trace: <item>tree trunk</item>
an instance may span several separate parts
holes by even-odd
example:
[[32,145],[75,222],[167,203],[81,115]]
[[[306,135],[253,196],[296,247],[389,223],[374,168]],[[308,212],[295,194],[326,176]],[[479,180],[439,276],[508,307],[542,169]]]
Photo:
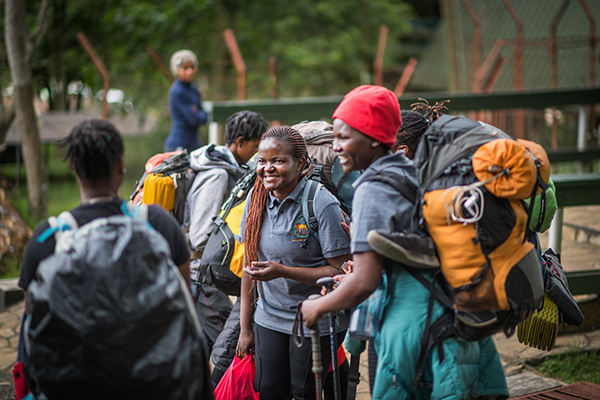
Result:
[[33,101],[33,95],[31,67],[32,44],[28,34],[25,4],[24,0],[5,0],[5,40],[14,89],[14,101],[17,121],[26,171],[27,179],[30,212],[37,221],[44,219],[47,211],[48,187],[48,180],[47,171],[45,167]]

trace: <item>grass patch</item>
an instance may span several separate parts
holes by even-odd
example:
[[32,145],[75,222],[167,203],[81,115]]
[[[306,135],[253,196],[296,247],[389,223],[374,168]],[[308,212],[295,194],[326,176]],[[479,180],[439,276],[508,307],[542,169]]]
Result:
[[0,262],[0,279],[5,279],[18,278],[20,275],[20,270],[21,262],[23,254],[22,250],[18,252],[8,253],[4,256]]
[[588,381],[593,383],[600,384],[600,351],[574,351],[559,355],[547,357],[536,369],[542,374],[548,377],[570,384],[582,381]]

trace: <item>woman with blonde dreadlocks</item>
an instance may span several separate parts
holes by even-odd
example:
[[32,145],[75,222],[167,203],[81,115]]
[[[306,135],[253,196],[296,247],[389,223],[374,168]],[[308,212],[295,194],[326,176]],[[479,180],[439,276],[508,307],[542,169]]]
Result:
[[[349,239],[342,226],[344,219],[337,199],[326,190],[320,190],[315,198],[315,215],[318,222],[318,238],[309,233],[308,225],[303,216],[302,199],[310,169],[306,143],[298,132],[286,125],[269,129],[262,137],[258,152],[257,180],[247,200],[241,224],[242,239],[245,243],[245,266],[242,277],[240,326],[241,330],[236,354],[241,358],[250,353],[255,353],[256,365],[255,390],[260,393],[261,399],[286,399],[291,392],[295,400],[315,399],[315,382],[310,368],[311,351],[309,339],[298,349],[293,342],[292,330],[297,304],[309,296],[321,292],[316,282],[319,278],[342,273],[341,265],[350,258]],[[320,323],[323,367],[330,365],[328,327],[326,319]],[[347,325],[345,318],[339,318],[338,343],[342,343]],[[254,285],[258,294],[256,305],[253,293]]]

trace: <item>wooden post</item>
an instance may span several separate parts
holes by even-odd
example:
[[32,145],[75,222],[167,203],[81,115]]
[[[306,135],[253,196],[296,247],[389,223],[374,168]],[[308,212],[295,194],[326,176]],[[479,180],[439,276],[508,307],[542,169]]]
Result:
[[278,94],[277,78],[276,71],[276,58],[274,57],[270,57],[268,63],[268,67],[271,85],[271,97],[275,99],[279,97]]
[[80,44],[88,54],[91,59],[103,78],[104,84],[104,94],[102,104],[102,119],[108,119],[108,110],[107,95],[110,88],[110,78],[107,70],[105,66],[95,51],[93,47],[83,32],[79,32],[77,37]]
[[172,74],[170,70],[165,66],[160,57],[154,49],[150,45],[146,47],[146,52],[157,66],[159,70],[165,77],[169,82],[169,83],[173,83],[174,79],[175,79]]
[[504,45],[505,41],[499,37],[494,44],[490,52],[483,63],[478,69],[476,73],[473,87],[475,93],[481,93],[483,89],[484,85],[484,80],[486,76],[497,65],[497,58],[499,57],[499,53]]
[[374,85],[383,85],[383,68],[384,58],[387,36],[389,30],[387,26],[383,25],[380,28],[379,40],[378,45],[376,59],[374,65]]
[[[516,26],[516,41],[513,53],[514,63],[513,72],[514,88],[518,91],[522,91],[524,88],[524,30],[523,23],[513,6],[510,0],[503,0],[504,3],[509,13],[515,22]],[[520,138],[524,138],[525,122],[525,115],[524,110],[519,108],[513,111],[513,136]]]
[[223,33],[228,49],[232,58],[233,63],[238,73],[237,83],[238,91],[237,100],[244,100],[246,96],[245,92],[246,78],[246,67],[242,56],[235,39],[234,32],[230,29],[226,29]]
[[401,97],[415,69],[418,62],[415,58],[410,58],[410,59],[403,71],[403,72],[394,91],[397,97]]

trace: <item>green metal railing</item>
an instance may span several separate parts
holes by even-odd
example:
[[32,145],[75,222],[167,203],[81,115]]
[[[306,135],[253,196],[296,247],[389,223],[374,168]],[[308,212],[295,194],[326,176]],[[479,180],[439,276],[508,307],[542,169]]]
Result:
[[[417,102],[419,97],[424,97],[432,104],[436,102],[449,99],[452,112],[475,110],[488,110],[521,108],[538,109],[553,106],[576,105],[600,103],[600,86],[585,88],[553,90],[484,94],[424,93],[400,97],[399,101],[402,109],[410,109],[411,104]],[[260,113],[267,120],[293,121],[329,119],[337,106],[344,96],[334,96],[330,97],[316,97],[285,99],[250,100],[238,101],[222,101],[213,103],[212,122],[224,123],[229,116],[238,111],[248,110]]]

